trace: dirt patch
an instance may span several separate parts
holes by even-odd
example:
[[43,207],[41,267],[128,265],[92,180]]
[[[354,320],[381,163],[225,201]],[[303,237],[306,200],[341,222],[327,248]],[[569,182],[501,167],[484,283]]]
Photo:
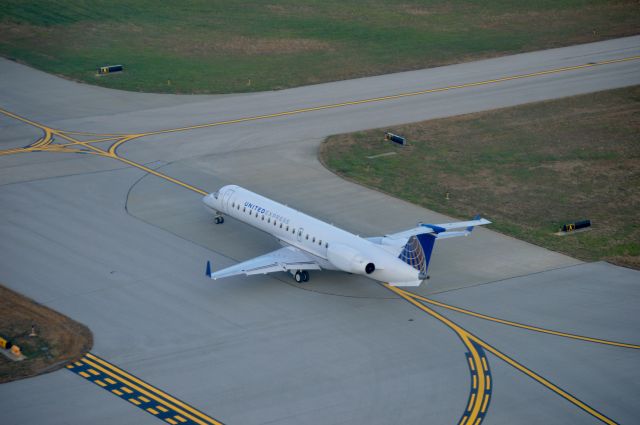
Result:
[[445,3],[437,5],[431,5],[427,7],[413,4],[407,4],[399,5],[398,9],[408,15],[415,16],[429,16],[439,14],[444,14],[449,13],[453,10],[453,6],[445,2]]
[[26,24],[19,24],[11,22],[0,22],[0,38],[4,43],[11,44],[27,40],[41,40],[45,41],[55,35],[54,28],[42,27]]
[[[65,365],[82,357],[93,346],[93,337],[91,331],[85,326],[30,299],[8,289],[0,285],[0,335],[19,346],[27,359],[20,362],[15,362],[0,354],[0,383],[7,382],[57,370]],[[29,336],[33,326],[36,332],[36,336]]]
[[171,51],[177,55],[182,56],[209,56],[215,54],[221,54],[244,55],[250,56],[259,55],[290,54],[323,51],[327,52],[335,50],[330,43],[318,40],[301,38],[257,38],[239,36],[228,39],[220,40],[199,40],[194,41],[188,45],[183,44],[182,39],[173,41],[169,40],[166,45],[170,47]]
[[312,7],[300,4],[289,4],[285,5],[281,4],[271,4],[265,6],[268,11],[276,15],[283,16],[305,16],[314,15],[319,12]]

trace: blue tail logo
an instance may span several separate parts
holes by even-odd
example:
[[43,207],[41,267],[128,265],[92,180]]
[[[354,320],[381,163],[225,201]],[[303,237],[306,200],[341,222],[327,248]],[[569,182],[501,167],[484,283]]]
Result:
[[436,237],[436,235],[428,233],[411,236],[398,257],[400,259],[414,268],[419,271],[421,279],[427,279],[427,272]]

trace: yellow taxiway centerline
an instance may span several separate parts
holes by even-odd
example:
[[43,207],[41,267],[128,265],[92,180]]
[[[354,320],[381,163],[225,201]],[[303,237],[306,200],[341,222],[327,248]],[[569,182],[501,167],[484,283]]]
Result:
[[[111,152],[112,149],[105,151],[89,144],[87,144],[63,133],[58,133],[59,136],[75,144],[84,146],[96,153],[102,156],[114,159],[136,168],[137,168],[185,188],[202,195],[207,195],[208,192],[190,185],[189,184],[152,169],[143,165],[119,156],[115,153],[115,149]],[[121,140],[127,140],[127,137]]]
[[278,117],[287,116],[309,112],[317,111],[392,100],[409,97],[479,86],[535,77],[588,68],[636,60],[640,60],[640,55],[625,58],[609,60],[559,68],[525,74],[521,74],[486,80],[481,81],[443,87],[372,98],[330,104],[275,113],[235,119],[177,128],[153,131],[139,134],[140,137],[184,131],[240,123]]
[[471,343],[470,338],[471,334],[450,320],[417,301],[400,289],[387,284],[382,285],[413,305],[432,316],[453,330],[459,337],[472,355],[473,363],[469,366],[477,372],[478,380],[478,385],[477,394],[470,401],[473,405],[468,409],[470,412],[469,416],[463,416],[460,423],[475,424],[479,418],[478,416],[481,411],[483,401],[485,397],[486,387],[485,383],[486,379],[486,370],[483,366],[480,355],[475,346]]
[[510,365],[564,398],[601,421],[609,425],[616,425],[617,423],[569,393],[524,366],[501,352],[495,348],[473,335],[470,335],[471,338],[485,349]]
[[[87,142],[74,141],[87,147],[91,143],[119,139],[115,146],[109,149],[112,154],[117,148],[128,141],[139,138],[149,136],[233,124],[292,115],[310,112],[392,100],[408,97],[492,84],[565,72],[636,60],[640,59],[640,55],[623,58],[589,63],[580,65],[563,67],[542,71],[503,77],[481,81],[404,93],[386,96],[330,104],[275,113],[202,124],[133,134],[118,134],[114,133],[102,134],[82,132],[54,130],[0,108],[1,113],[39,128],[52,131],[59,135],[63,134],[75,135],[98,136],[105,139],[91,140]],[[16,151],[12,150],[4,154],[24,152],[24,150]]]
[[[268,114],[171,129],[153,131],[136,134],[99,134],[56,130],[27,119],[0,108],[0,112],[45,131],[45,137],[38,140],[32,147],[2,151],[0,155],[37,150],[47,150],[52,141],[52,136],[56,135],[69,141],[73,144],[84,146],[93,152],[88,152],[115,159],[205,196],[205,191],[117,155],[117,148],[128,141],[142,137],[259,120],[293,115],[310,112],[392,100],[426,94],[492,84],[594,67],[640,59],[640,55],[624,58],[559,68],[532,73],[515,75],[482,81],[366,99],[338,103]],[[386,285],[384,286],[407,301],[436,318],[456,332],[472,355],[474,366],[478,372],[478,394],[473,401],[472,415],[464,419],[468,423],[480,422],[478,416],[486,402],[484,395],[485,379],[483,363],[477,350],[471,342],[472,341],[582,409],[605,423],[614,424],[615,422],[499,351],[438,313],[424,305],[422,302],[438,305],[435,301],[421,298],[414,294]],[[548,330],[499,319],[450,306],[441,305],[439,306],[488,320],[536,331],[588,341],[635,348],[639,347],[631,344],[618,343]],[[102,137],[105,141],[119,139],[106,151],[90,145],[97,140],[82,142],[70,136],[70,134]],[[64,149],[64,145],[51,149],[59,152]],[[483,396],[479,393],[483,390]]]
[[526,367],[471,333],[465,330],[448,319],[418,301],[425,297],[415,296],[407,291],[384,284],[386,287],[413,304],[453,329],[456,333],[463,332],[468,338],[510,365],[520,371],[581,409],[603,422],[609,425],[613,425],[617,423],[571,394]]
[[552,330],[529,325],[523,324],[494,317],[475,312],[441,302],[433,300],[405,290],[400,290],[411,297],[433,305],[489,321],[542,333],[573,339],[602,344],[626,348],[636,349],[640,349],[640,345],[601,339],[579,335]]

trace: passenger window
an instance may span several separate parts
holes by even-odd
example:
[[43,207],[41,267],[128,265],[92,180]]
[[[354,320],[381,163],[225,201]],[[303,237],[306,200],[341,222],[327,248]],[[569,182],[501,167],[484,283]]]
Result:
[[315,243],[316,239],[314,236],[312,242]]
[[325,243],[325,248],[328,248],[328,243]]
[[283,225],[281,222],[280,224],[280,229],[284,228],[283,227]]
[[271,221],[269,217],[267,221],[269,224]]
[[318,242],[321,247],[322,245],[322,240],[318,240],[320,241]]
[[262,215],[261,219],[262,217],[262,221],[264,221],[264,215]]
[[246,212],[246,207],[243,207],[243,212]]
[[232,202],[232,208],[235,208],[235,202]]
[[274,222],[274,228],[277,224],[276,220],[275,219]]
[[309,238],[309,236],[307,233],[306,235],[306,240],[310,239]]

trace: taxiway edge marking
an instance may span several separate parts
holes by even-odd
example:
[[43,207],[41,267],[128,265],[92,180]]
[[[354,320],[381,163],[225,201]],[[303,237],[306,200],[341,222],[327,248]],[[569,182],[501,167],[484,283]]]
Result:
[[[104,389],[146,411],[170,423],[166,418],[173,419],[177,415],[188,420],[175,419],[179,422],[203,425],[223,425],[222,423],[141,380],[125,372],[113,365],[88,352],[80,361],[68,365],[67,369],[98,385]],[[155,412],[147,410],[151,407]]]

